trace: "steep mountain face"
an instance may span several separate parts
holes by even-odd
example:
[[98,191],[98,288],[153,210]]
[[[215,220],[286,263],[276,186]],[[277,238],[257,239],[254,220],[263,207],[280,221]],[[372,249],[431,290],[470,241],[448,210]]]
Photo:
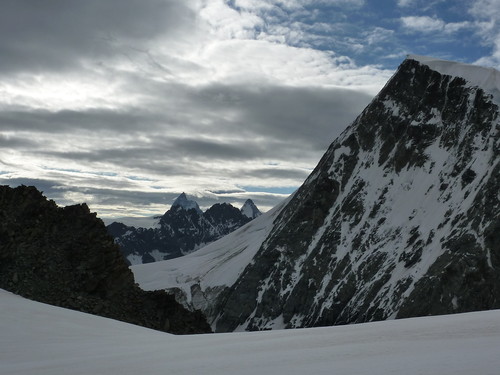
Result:
[[179,257],[189,253],[230,233],[253,219],[242,212],[243,208],[250,207],[251,212],[255,215],[260,212],[251,200],[240,210],[227,203],[215,204],[203,213],[195,201],[188,199],[183,192],[174,202],[169,210],[161,217],[157,228],[137,228],[114,222],[108,226],[108,232],[119,246],[122,253],[130,264],[138,264],[147,263]]
[[174,298],[162,291],[152,292],[145,292],[136,285],[132,274],[101,220],[91,213],[85,204],[60,208],[52,201],[47,200],[36,188],[23,186],[14,189],[7,186],[0,186],[0,287],[33,300],[94,314],[173,333],[196,333],[209,332],[210,328],[201,314],[188,311],[176,302]]
[[[500,308],[500,146],[499,133],[500,73],[494,70],[410,56],[372,102],[329,148],[313,172],[273,221],[272,228],[235,282],[221,288],[209,310],[209,320],[216,331],[250,330],[319,326]],[[205,275],[185,281],[192,293],[184,292],[187,306],[204,306],[196,296],[203,293]],[[163,284],[164,288],[175,287],[171,279]],[[186,284],[175,290],[188,290]]]

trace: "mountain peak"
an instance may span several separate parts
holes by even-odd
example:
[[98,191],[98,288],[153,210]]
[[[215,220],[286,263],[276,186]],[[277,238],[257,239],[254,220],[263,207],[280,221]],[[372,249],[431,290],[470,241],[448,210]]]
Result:
[[251,199],[247,199],[244,204],[241,208],[240,210],[243,215],[249,218],[253,219],[261,215],[262,214],[260,211]]
[[196,201],[188,199],[186,194],[183,191],[176,199],[173,203],[171,207],[172,208],[176,207],[180,207],[185,210],[195,209],[198,213],[202,214],[203,213],[199,207]]
[[500,101],[500,71],[493,68],[444,60],[426,56],[412,55],[408,55],[407,59],[416,61],[443,75],[462,78],[468,82],[472,86],[480,87],[484,90],[495,96]]
[[[203,310],[217,332],[322,326],[500,308],[500,288],[498,246],[500,242],[500,201],[498,194],[500,179],[500,155],[498,151],[500,116],[496,93],[487,89],[495,83],[478,84],[489,74],[495,79],[499,72],[463,64],[418,57],[405,60],[391,79],[357,118],[330,146],[312,173],[261,232],[251,229],[260,218],[227,239],[206,247],[206,254],[214,254],[206,265],[193,267],[190,258],[185,259],[185,265],[166,266],[168,277],[163,284],[163,289],[182,290],[179,299]],[[220,278],[218,272],[227,272],[228,260],[213,267],[226,254],[234,258],[235,242],[252,244],[239,255],[239,270],[245,270],[232,279]]]

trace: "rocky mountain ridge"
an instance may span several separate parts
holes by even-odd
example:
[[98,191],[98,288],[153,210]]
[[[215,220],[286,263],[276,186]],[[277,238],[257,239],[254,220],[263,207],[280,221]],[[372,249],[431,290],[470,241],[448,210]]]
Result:
[[98,315],[177,334],[210,332],[210,328],[202,315],[198,312],[192,313],[177,303],[174,298],[162,291],[152,292],[145,292],[138,287],[132,274],[101,220],[96,217],[85,204],[63,207],[59,207],[52,201],[48,200],[34,187],[20,186],[16,188],[0,185],[0,288],[4,289],[37,301]]
[[[238,255],[243,263],[237,279],[224,284],[212,277],[225,267],[230,258],[220,261],[218,256],[232,252],[228,242],[214,243],[204,254],[211,268],[199,274],[188,264],[195,259],[188,256],[176,262],[155,265],[157,273],[161,267],[171,273],[171,277],[155,281],[148,277],[146,267],[133,269],[140,284],[171,290],[186,306],[204,309],[213,328],[220,332],[320,326],[500,308],[500,164],[499,73],[494,70],[410,55],[383,89],[348,128],[331,145],[313,172],[295,194],[275,212],[270,228],[263,228],[261,237],[240,241],[253,250],[250,256]],[[251,222],[237,233],[242,237],[253,227]]]
[[196,250],[228,234],[242,226],[261,214],[259,210],[251,200],[247,200],[240,210],[228,203],[218,203],[203,212],[195,201],[187,198],[186,194],[182,193],[173,203],[170,209],[163,215],[159,219],[157,227],[153,228],[138,228],[115,222],[107,226],[108,232],[115,240],[128,263],[132,265],[152,262],[180,257]]

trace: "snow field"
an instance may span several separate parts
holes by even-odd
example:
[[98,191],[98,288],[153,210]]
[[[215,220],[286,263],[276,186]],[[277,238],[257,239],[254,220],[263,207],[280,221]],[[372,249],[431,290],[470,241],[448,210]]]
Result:
[[120,322],[30,301],[0,289],[0,374],[5,375],[37,375],[82,374],[119,375],[138,374],[215,374],[219,375],[234,374],[346,374],[391,374],[490,375],[497,374],[500,367],[500,310],[492,311],[361,324],[355,325],[294,330],[184,336],[175,336]]

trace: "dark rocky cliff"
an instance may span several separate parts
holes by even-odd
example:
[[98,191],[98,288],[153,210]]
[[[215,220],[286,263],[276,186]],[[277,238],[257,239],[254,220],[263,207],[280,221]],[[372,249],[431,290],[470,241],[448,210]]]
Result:
[[169,295],[163,292],[144,292],[136,285],[132,274],[101,220],[91,213],[85,204],[60,208],[52,201],[46,199],[36,188],[23,186],[15,188],[0,185],[0,287],[30,299],[46,303],[115,319],[177,334],[210,332],[210,328],[201,313],[188,311],[181,306]]

